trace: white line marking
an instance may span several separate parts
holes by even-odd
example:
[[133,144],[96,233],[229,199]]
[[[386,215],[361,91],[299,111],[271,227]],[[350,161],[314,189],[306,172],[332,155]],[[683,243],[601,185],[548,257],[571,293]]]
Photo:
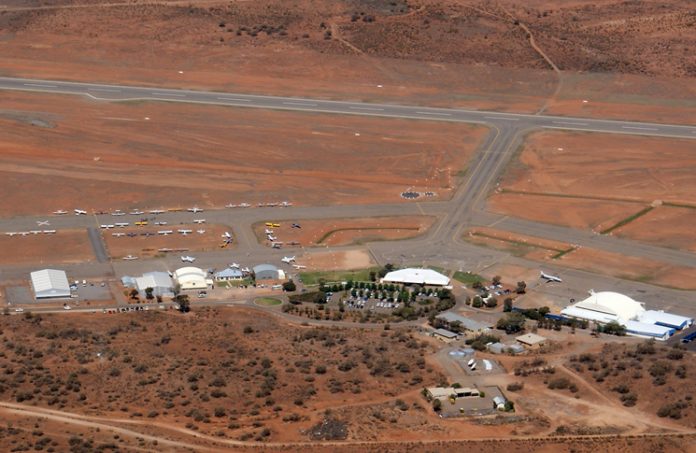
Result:
[[623,129],[628,129],[643,130],[656,131],[660,129],[654,128],[641,127],[633,126],[622,126]]
[[317,104],[310,103],[292,102],[284,102],[281,104],[287,105],[306,106],[310,107],[313,106],[317,106]]
[[483,118],[489,119],[500,120],[519,121],[519,118],[501,117],[496,117],[486,116]]
[[91,91],[104,92],[121,92],[121,90],[115,89],[97,88],[89,88],[87,89]]
[[153,91],[152,95],[161,96],[167,96],[182,97],[186,97],[186,95],[184,94],[165,93],[154,93]]
[[447,116],[451,116],[451,114],[449,113],[430,112],[427,112],[417,111],[416,114],[427,115],[432,115]]
[[228,101],[243,102],[251,102],[250,100],[246,99],[232,98],[222,97],[218,97],[215,99]]
[[580,126],[586,126],[589,124],[587,123],[572,122],[562,121],[553,121],[554,124],[562,124]]
[[357,110],[376,111],[382,111],[385,109],[381,108],[363,107],[352,107],[352,106],[348,108],[350,109]]
[[25,86],[39,87],[48,88],[57,88],[57,86],[53,85],[39,84],[27,83],[22,84]]

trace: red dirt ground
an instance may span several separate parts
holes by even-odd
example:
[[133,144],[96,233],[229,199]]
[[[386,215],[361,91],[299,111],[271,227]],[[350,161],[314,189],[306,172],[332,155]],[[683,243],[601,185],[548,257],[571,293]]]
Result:
[[10,237],[3,234],[0,238],[0,264],[26,264],[57,263],[74,263],[92,261],[94,258],[86,231],[82,230],[60,230],[54,234],[48,235],[41,234],[37,235],[17,236]]
[[[503,178],[500,190],[489,199],[492,210],[519,217],[578,228],[590,228],[599,232],[651,205],[659,208],[611,233],[673,247],[693,249],[695,245],[691,227],[696,207],[696,156],[693,151],[694,141],[662,138],[590,133],[544,132],[530,135],[517,162],[513,163]],[[669,203],[691,206],[695,209],[673,207]]]
[[[436,218],[423,216],[413,217],[402,216],[401,217],[357,218],[313,220],[298,220],[278,222],[272,220],[271,223],[279,223],[281,228],[270,228],[275,236],[287,246],[292,247],[288,242],[299,242],[298,246],[336,246],[357,244],[377,240],[390,240],[412,238],[425,232],[434,222]],[[259,242],[270,244],[266,237],[265,230],[269,228],[263,222],[253,226]],[[300,224],[301,228],[291,228],[292,223]]]
[[[6,110],[0,111],[0,168],[3,184],[16,196],[0,201],[0,214],[30,214],[77,206],[99,210],[168,207],[196,204],[223,207],[226,203],[288,201],[303,204],[365,203],[402,200],[399,193],[409,188],[434,190],[442,197],[450,196],[449,176],[464,168],[486,131],[483,127],[444,123],[269,111],[160,103],[130,103],[112,104],[62,96],[45,96],[3,92],[0,97]],[[35,197],[36,193],[51,193],[52,197]]]

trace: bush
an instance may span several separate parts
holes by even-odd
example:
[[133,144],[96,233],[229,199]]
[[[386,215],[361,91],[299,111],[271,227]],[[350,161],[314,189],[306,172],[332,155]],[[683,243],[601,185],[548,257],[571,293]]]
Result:
[[524,387],[524,383],[522,382],[513,382],[515,383],[508,384],[507,389],[508,391],[512,391],[514,392],[522,390]]
[[515,312],[505,314],[502,318],[500,318],[496,324],[496,328],[500,330],[505,330],[506,334],[510,334],[522,331],[524,328],[525,322],[525,318],[522,314]]

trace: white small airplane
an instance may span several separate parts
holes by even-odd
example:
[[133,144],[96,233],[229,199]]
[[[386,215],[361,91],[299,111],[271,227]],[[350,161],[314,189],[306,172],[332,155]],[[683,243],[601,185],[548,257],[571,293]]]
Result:
[[299,270],[300,269],[306,269],[306,267],[307,266],[303,265],[294,264],[293,267],[294,268]]
[[112,233],[112,236],[116,237],[120,237],[125,236],[125,233]]
[[249,268],[247,267],[243,268],[240,270],[244,273],[249,273],[251,272]]
[[196,213],[201,212],[203,212],[203,209],[199,208],[196,206],[193,207],[188,209],[188,212]]
[[206,221],[206,219],[194,219],[193,222],[197,224],[204,224]]
[[280,249],[282,245],[280,243],[276,242],[271,244],[272,248],[279,249]]
[[238,263],[234,263],[234,262],[228,265],[229,268],[239,269],[239,267],[240,267]]
[[268,236],[267,234],[268,240],[273,242],[277,241],[277,237],[274,236],[269,234]]
[[139,258],[136,256],[130,255],[126,255],[128,256],[123,257],[123,260],[136,260]]
[[43,233],[46,234],[55,234],[56,232],[56,230],[43,230]]
[[235,208],[238,206],[235,204],[231,204],[231,203],[224,206],[227,208]]
[[226,239],[232,239],[232,235],[228,232],[226,232],[221,235],[221,237],[222,237]]
[[49,226],[50,224],[48,220],[44,221],[36,221],[38,227],[39,226]]
[[124,216],[125,214],[126,213],[121,211],[121,210],[117,210],[111,213],[112,216]]
[[247,203],[242,203],[238,205],[240,206],[238,207],[247,208],[251,206],[251,205]]
[[157,221],[159,222],[155,222],[154,224],[160,226],[167,225],[168,222],[164,221]]
[[287,264],[294,262],[295,262],[295,256],[291,256],[293,257],[284,257],[280,260],[284,263],[288,263]]
[[20,233],[14,232],[6,232],[5,235],[12,237]]
[[88,211],[79,209],[74,209],[75,216],[76,215],[86,215]]
[[166,235],[173,234],[173,230],[161,230],[157,232],[159,233],[157,234],[162,235]]
[[121,222],[119,223],[115,223],[115,226],[121,228],[123,228],[129,226],[129,223],[127,222]]
[[40,230],[31,230],[30,233],[34,235],[41,234],[42,231]]
[[269,235],[274,233],[275,232],[271,229],[266,228],[265,230],[265,234]]
[[204,229],[199,229],[195,231],[199,234],[203,234],[207,231]]
[[562,280],[560,277],[549,274],[547,274],[542,271],[540,273],[540,278],[544,279],[548,282],[562,282]]
[[149,213],[152,214],[162,214],[166,211],[162,210],[150,210]]
[[62,210],[58,210],[53,212],[54,215],[64,215],[68,213],[67,211]]
[[293,205],[293,203],[292,202],[284,201],[282,203],[281,201],[281,206],[285,207],[289,207]]
[[139,210],[135,210],[128,213],[131,215],[143,215],[144,213],[144,212]]
[[195,257],[189,256],[181,256],[181,261],[184,262],[193,263],[196,259]]
[[115,226],[106,224],[102,224],[99,226],[103,229],[107,229],[112,228]]
[[188,234],[193,232],[193,230],[189,229],[178,229],[177,231],[182,234]]

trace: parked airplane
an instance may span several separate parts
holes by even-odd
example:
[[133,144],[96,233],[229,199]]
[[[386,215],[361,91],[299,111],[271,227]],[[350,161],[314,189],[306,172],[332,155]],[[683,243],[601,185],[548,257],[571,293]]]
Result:
[[194,219],[193,222],[197,224],[202,224],[206,222],[206,219]]
[[266,236],[269,238],[267,239],[273,242],[277,241],[277,237],[274,236],[270,234]]
[[39,226],[46,226],[50,225],[49,221],[36,221],[38,227]]
[[247,267],[243,268],[240,270],[244,273],[248,274],[252,271]]
[[153,224],[160,226],[167,225],[168,222],[164,221],[158,221]]
[[293,257],[284,257],[280,260],[284,263],[288,263],[287,264],[294,262],[295,262],[295,256],[291,256]]
[[293,205],[293,203],[292,202],[284,201],[282,203],[281,201],[281,206],[285,207],[289,207]]
[[129,224],[128,222],[121,222],[119,223],[115,223],[115,226],[121,228],[123,228],[130,225]]
[[227,208],[235,208],[238,206],[235,204],[228,204],[224,206]]
[[138,226],[144,226],[148,225],[148,222],[146,221],[139,221],[135,222],[135,225]]
[[107,224],[103,224],[99,226],[103,229],[109,229],[114,227],[114,225]]
[[207,231],[204,229],[199,229],[195,231],[199,234],[203,234]]
[[266,221],[265,226],[270,227],[274,226],[273,225],[273,223],[271,222],[267,222]]
[[162,210],[150,210],[149,213],[152,214],[162,214],[166,211]]
[[221,235],[221,236],[226,239],[232,239],[232,235],[228,232],[226,232]]
[[181,261],[184,262],[193,263],[196,259],[195,257],[189,256],[181,256]]
[[139,258],[136,256],[130,255],[126,255],[128,256],[123,257],[123,260],[135,260]]
[[562,278],[549,274],[547,274],[542,271],[540,273],[540,278],[544,278],[547,282],[562,282]]
[[196,207],[191,207],[193,208],[189,208],[188,211],[194,213],[203,212],[203,209]]
[[31,234],[27,231],[22,231],[24,232],[19,232],[18,234],[24,237],[28,235],[29,234]]
[[307,267],[304,265],[300,265],[294,264],[293,266],[294,268],[299,270],[300,269],[304,269]]
[[125,233],[112,233],[112,236],[116,237],[120,237],[125,236]]
[[125,214],[126,213],[119,210],[117,210],[111,213],[112,216],[124,216]]
[[62,210],[58,210],[53,212],[54,215],[64,215],[68,213],[67,211]]
[[280,224],[278,223],[273,223],[271,226],[275,228],[279,228],[280,226]]
[[193,232],[193,230],[189,229],[177,229],[178,233],[185,234],[189,234]]
[[40,234],[43,232],[40,230],[31,230],[30,233],[34,235]]
[[14,232],[6,232],[5,235],[12,237],[20,233]]
[[135,233],[129,232],[131,233],[127,233],[127,236],[130,237],[135,237],[138,235]]
[[291,226],[293,228],[301,229],[301,225],[297,223],[293,223]]
[[229,268],[239,269],[239,267],[240,267],[238,263],[234,263],[234,262],[228,265]]
[[56,230],[43,230],[42,232],[45,234],[55,234],[56,232]]
[[144,212],[139,210],[135,210],[128,213],[131,215],[143,215],[144,213]]
[[251,206],[251,205],[247,203],[242,203],[238,205],[240,206],[238,207],[247,208]]
[[272,243],[272,248],[279,249],[281,248],[281,244],[276,242],[274,243]]
[[75,214],[78,215],[86,215],[87,213],[87,211],[78,209],[74,209]]
[[159,233],[157,234],[164,235],[168,235],[173,233],[173,230],[161,230],[157,232]]
[[275,232],[271,229],[266,228],[265,230],[265,234],[270,235],[268,234],[272,234]]

